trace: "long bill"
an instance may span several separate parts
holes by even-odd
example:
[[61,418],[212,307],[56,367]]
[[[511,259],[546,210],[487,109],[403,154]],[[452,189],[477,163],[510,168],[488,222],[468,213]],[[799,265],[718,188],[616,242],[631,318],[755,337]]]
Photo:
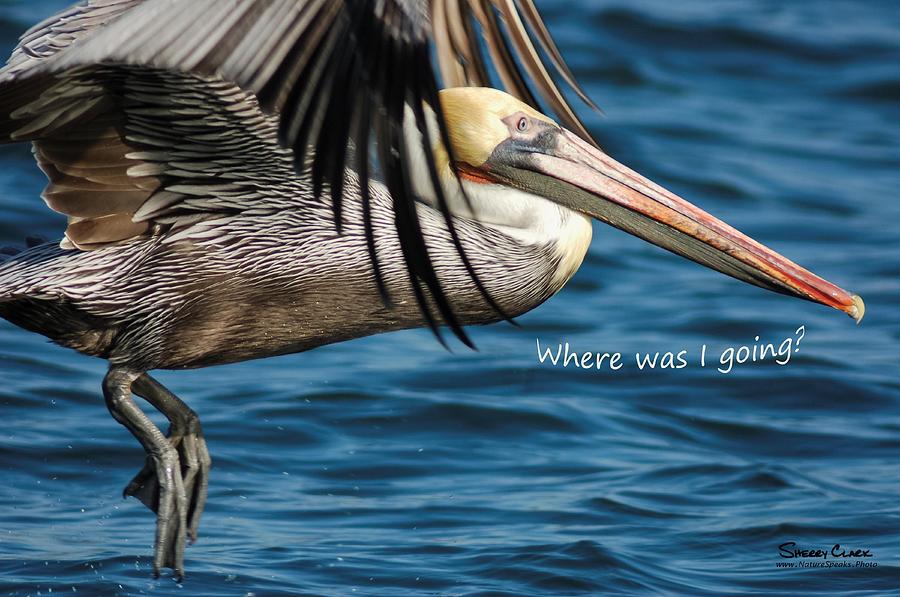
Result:
[[[531,153],[525,161],[526,169],[506,169],[509,176],[515,170],[517,185],[539,193],[563,205],[591,216],[654,244],[722,273],[763,288],[826,305],[847,313],[859,323],[866,309],[861,298],[821,278],[618,162],[564,129],[556,129],[553,140],[545,145],[542,151]],[[495,172],[505,179],[504,172]]]

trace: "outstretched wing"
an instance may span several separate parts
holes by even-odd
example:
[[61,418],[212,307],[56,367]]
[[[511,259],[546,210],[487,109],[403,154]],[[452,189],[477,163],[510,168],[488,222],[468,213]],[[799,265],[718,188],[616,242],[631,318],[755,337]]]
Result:
[[[439,316],[468,345],[468,341],[442,292],[421,233],[409,173],[400,157],[413,149],[431,157],[434,143],[425,124],[424,104],[430,106],[438,116],[440,135],[449,148],[430,59],[431,42],[437,46],[441,72],[447,84],[487,85],[491,83],[477,32],[485,38],[490,61],[509,92],[534,105],[537,101],[527,82],[531,80],[565,125],[590,138],[555,83],[537,48],[541,48],[561,77],[574,86],[574,80],[560,56],[531,0],[152,0],[89,0],[33,30],[0,78],[0,106],[34,105],[49,87],[95,65],[142,66],[152,69],[217,77],[254,92],[266,112],[277,114],[280,143],[294,150],[295,170],[302,173],[307,159],[311,161],[311,184],[317,195],[329,187],[337,224],[340,228],[343,175],[351,140],[357,146],[353,165],[365,180],[372,171],[368,160],[370,141],[376,140],[379,165],[392,199],[400,242],[417,298],[435,333],[437,321],[428,306],[431,298]],[[74,122],[79,119],[116,127],[122,124],[96,119],[110,110],[103,98],[95,105],[73,104],[51,116],[44,110],[43,120]],[[407,148],[402,129],[406,105],[411,106],[422,135],[422,148]],[[137,203],[153,181],[144,179],[139,190],[115,188],[118,205]],[[452,233],[452,221],[435,170],[431,168],[432,187]],[[54,163],[39,143],[38,156],[54,176],[68,176],[65,171],[53,172]],[[10,121],[0,122],[0,133],[34,138],[35,131],[10,130]],[[114,222],[121,235],[130,231],[122,216],[100,227],[112,231]],[[368,217],[367,230],[377,280],[381,279]],[[476,283],[481,287],[454,233],[460,255]],[[73,98],[80,92],[65,86],[56,92]],[[367,185],[362,185],[364,212],[368,213]],[[482,287],[486,300],[499,310]]]
[[36,161],[49,179],[42,196],[50,208],[69,216],[63,247],[91,250],[163,229],[187,228],[201,220],[249,209],[281,209],[287,204],[282,199],[302,195],[302,181],[292,170],[292,152],[277,144],[277,118],[263,114],[253,94],[219,78],[133,64],[95,61],[51,71],[42,68],[47,62],[108,25],[145,0],[92,0],[76,5],[26,32],[0,75],[0,141],[32,141]]
[[26,71],[41,64],[44,60],[67,48],[88,35],[93,33],[145,0],[85,0],[33,26],[20,37],[19,43],[12,53],[6,65],[0,71],[0,77],[6,78]]
[[[42,196],[50,207],[70,218],[62,246],[90,250],[158,231],[184,228],[186,234],[204,234],[199,222],[246,211],[278,210],[296,206],[297,199],[311,194],[293,170],[292,152],[277,143],[277,118],[263,114],[254,95],[220,79],[137,66],[103,65],[71,70],[45,87],[39,98],[16,109],[10,119],[12,139],[32,139],[35,157],[50,181]],[[176,229],[167,239],[182,238]]]

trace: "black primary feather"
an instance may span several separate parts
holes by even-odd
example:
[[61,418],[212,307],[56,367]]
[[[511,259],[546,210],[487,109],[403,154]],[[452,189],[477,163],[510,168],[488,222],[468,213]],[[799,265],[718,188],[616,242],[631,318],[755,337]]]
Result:
[[[346,165],[351,137],[356,145],[355,163],[364,189],[376,162],[366,162],[373,135],[380,144],[375,157],[394,197],[405,264],[414,285],[419,285],[423,312],[430,307],[462,340],[467,341],[445,296],[423,241],[414,239],[420,228],[403,151],[422,152],[431,160],[434,133],[422,126],[422,102],[437,113],[440,136],[453,159],[437,95],[437,79],[431,63],[431,45],[437,49],[445,78],[490,87],[494,72],[508,90],[539,110],[538,97],[551,105],[564,125],[588,139],[588,135],[545,68],[548,64],[583,97],[531,0],[201,0],[89,0],[64,13],[32,33],[15,55],[6,76],[13,79],[21,69],[33,82],[18,87],[16,92],[41,94],[55,78],[73,76],[79,68],[106,64],[141,65],[179,73],[222,78],[256,94],[265,113],[279,115],[279,143],[294,150],[296,171],[311,176],[316,194],[329,192],[340,228],[343,188],[342,167]],[[407,105],[412,106],[423,143],[406,148],[402,127]],[[467,271],[488,305],[498,308],[476,276],[456,239],[453,219],[446,221]],[[430,169],[426,182],[432,186],[441,213],[448,215],[446,200]],[[386,292],[372,238],[368,244],[381,294]],[[447,30],[435,36],[430,19],[433,13]]]
[[[421,231],[410,174],[402,156],[421,151],[427,156],[429,182],[461,261],[486,303],[504,319],[511,320],[489,293],[477,275],[461,243],[432,156],[433,135],[427,128],[424,106],[429,106],[437,116],[438,132],[452,162],[454,157],[438,96],[438,82],[431,63],[431,3],[424,0],[305,0],[294,16],[294,44],[274,74],[268,77],[258,94],[263,105],[281,111],[280,141],[294,150],[298,173],[309,166],[315,194],[330,192],[337,229],[341,231],[343,171],[348,162],[348,145],[352,139],[355,149],[353,164],[360,177],[367,243],[379,291],[388,307],[391,301],[377,256],[366,180],[372,171],[369,162],[369,145],[374,133],[379,170],[392,197],[396,228],[406,266],[417,301],[432,331],[445,346],[438,324],[443,323],[467,346],[473,346],[458,320],[438,278]],[[521,46],[511,44],[499,19],[496,0],[445,0],[462,19],[469,61],[463,65],[470,81],[489,85],[489,75],[476,36],[476,21],[480,24],[495,66],[511,92],[537,108],[538,101],[518,63]],[[558,72],[571,84],[573,80],[555,46],[546,39],[546,29],[530,1],[521,5],[532,36],[545,51]],[[422,139],[421,146],[409,147],[402,129],[406,105],[410,105]]]
[[[398,238],[417,299],[430,327],[443,344],[436,316],[467,346],[472,346],[441,286],[422,236],[409,172],[401,157],[409,151],[432,153],[422,106],[423,101],[440,115],[436,78],[430,67],[430,42],[426,11],[399,0],[344,0],[341,11],[331,20],[329,32],[323,36],[316,30],[299,38],[299,44],[311,35],[319,35],[320,43],[302,68],[290,71],[293,87],[284,101],[280,130],[281,142],[294,148],[298,171],[310,164],[314,192],[319,195],[328,181],[337,224],[340,230],[342,179],[349,138],[355,137],[357,171],[368,156],[369,135],[361,130],[366,121],[376,132],[378,164],[393,200]],[[426,160],[431,168],[431,180],[439,206],[464,265],[488,304],[509,320],[484,287],[460,243],[432,161]],[[423,138],[422,147],[407,147],[402,128],[406,104],[413,106]],[[381,277],[366,195],[362,196],[366,218],[367,242],[380,291],[389,305],[390,299]],[[439,115],[441,135],[449,149],[447,128]],[[356,131],[351,131],[351,119],[363,113]],[[361,174],[363,188],[370,170],[367,162]],[[279,84],[267,88],[284,92]]]
[[[437,194],[438,204],[455,247],[466,270],[476,285],[480,293],[491,308],[509,322],[515,324],[514,320],[505,313],[492,297],[479,278],[466,254],[452,220],[453,218],[441,185],[436,167],[433,160],[426,160],[432,184]],[[434,109],[438,122],[442,125],[445,121],[438,94],[438,90],[433,78],[424,77],[423,86],[424,95],[423,99]],[[422,134],[423,144],[426,148],[431,148],[433,144],[423,108],[421,102],[414,102],[413,107],[417,126]],[[448,131],[445,126],[439,126],[442,144],[447,148],[451,147]],[[419,64],[416,72],[429,72],[426,68],[428,64]],[[470,211],[474,211],[467,195],[462,191]],[[420,60],[427,57],[419,56]]]

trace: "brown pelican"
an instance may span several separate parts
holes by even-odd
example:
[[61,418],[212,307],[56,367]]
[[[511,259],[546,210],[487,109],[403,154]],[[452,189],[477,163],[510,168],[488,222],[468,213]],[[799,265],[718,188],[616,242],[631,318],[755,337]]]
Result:
[[[360,110],[346,126],[326,101],[315,136],[303,131],[321,98],[293,97],[303,76],[340,93],[347,82],[327,74],[325,66],[377,80],[381,69],[339,68],[359,59],[327,45],[361,34],[350,45],[381,48],[403,10],[415,12],[417,3],[308,1],[93,0],[54,18],[28,33],[0,77],[0,141],[32,141],[36,160],[50,180],[43,196],[49,207],[70,217],[61,243],[37,243],[0,264],[0,316],[60,344],[110,361],[102,389],[111,414],[137,438],[148,454],[146,465],[124,490],[157,512],[154,570],[169,566],[181,577],[186,537],[195,538],[206,499],[210,460],[196,413],[149,375],[150,370],[200,367],[295,352],[375,333],[438,324],[484,324],[530,311],[563,287],[579,267],[591,240],[592,217],[745,282],[836,308],[859,320],[864,311],[862,300],[805,270],[621,164],[569,129],[579,125],[557,102],[566,129],[521,100],[487,87],[455,87],[430,96],[428,84],[371,101],[359,98],[335,104]],[[368,180],[369,118],[377,131],[385,183]],[[138,407],[132,395],[143,397],[171,421],[167,438]],[[435,39],[471,34],[464,20],[435,31]],[[465,67],[451,60],[459,84],[479,80],[466,69],[478,62],[471,54]],[[296,163],[309,142],[325,165]],[[485,2],[472,3],[488,30],[496,16]],[[435,0],[432,14],[447,16],[461,4]],[[372,9],[381,31],[353,27]],[[345,168],[346,138],[355,140],[354,168]],[[421,31],[399,27],[404,40],[422,44]],[[514,18],[511,2],[497,2],[508,21]],[[327,31],[309,24],[329,16]],[[529,15],[530,1],[517,5]]]

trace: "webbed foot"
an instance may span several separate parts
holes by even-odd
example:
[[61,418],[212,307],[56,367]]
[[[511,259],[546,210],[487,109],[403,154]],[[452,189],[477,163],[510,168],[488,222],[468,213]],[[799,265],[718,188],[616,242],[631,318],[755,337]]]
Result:
[[[124,496],[134,496],[157,514],[157,522],[153,564],[154,575],[158,577],[162,568],[171,568],[177,581],[184,577],[184,556],[186,539],[196,540],[200,517],[206,502],[209,470],[211,462],[197,415],[179,399],[147,374],[134,371],[124,367],[112,367],[104,380],[104,394],[110,411],[114,418],[127,427],[143,446],[147,454],[145,465],[124,490]],[[132,392],[144,398],[165,415],[171,424],[168,438],[162,433],[134,402]]]

